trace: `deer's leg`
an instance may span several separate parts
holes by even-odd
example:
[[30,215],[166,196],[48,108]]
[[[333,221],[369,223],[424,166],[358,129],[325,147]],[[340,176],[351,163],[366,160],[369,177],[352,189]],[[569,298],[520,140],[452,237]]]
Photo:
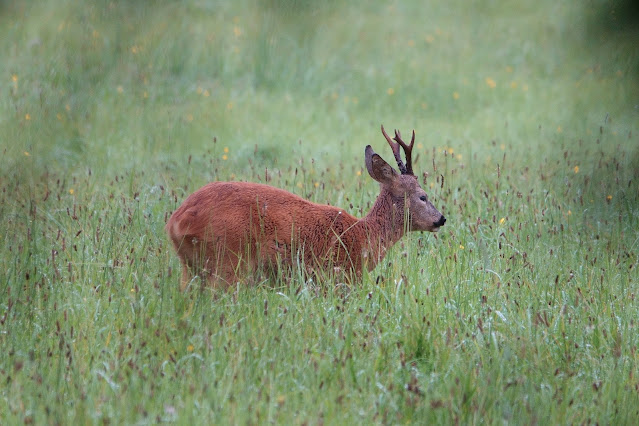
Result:
[[180,289],[183,293],[185,291],[190,281],[191,277],[191,275],[187,266],[185,262],[182,262],[182,275],[180,285]]

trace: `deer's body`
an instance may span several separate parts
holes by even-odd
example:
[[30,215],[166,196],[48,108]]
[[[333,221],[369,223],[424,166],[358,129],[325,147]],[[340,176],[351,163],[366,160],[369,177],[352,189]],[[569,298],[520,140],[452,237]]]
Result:
[[[271,269],[300,262],[308,270],[338,270],[350,275],[360,276],[364,268],[372,270],[390,247],[400,239],[406,230],[421,230],[436,231],[446,220],[427,200],[414,175],[406,173],[399,174],[367,146],[366,151],[366,165],[370,175],[381,183],[381,191],[371,210],[365,217],[358,219],[339,208],[311,202],[284,190],[262,184],[242,182],[216,182],[208,184],[190,195],[169,219],[166,229],[183,264],[182,287],[186,286],[193,275],[205,276],[212,285],[231,285],[257,269],[264,268]],[[410,168],[410,151],[407,151],[407,163]],[[387,137],[398,158],[398,152]]]

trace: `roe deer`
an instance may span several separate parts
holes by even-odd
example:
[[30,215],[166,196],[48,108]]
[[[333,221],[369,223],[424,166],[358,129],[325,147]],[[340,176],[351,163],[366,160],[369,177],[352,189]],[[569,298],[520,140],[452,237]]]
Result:
[[[284,190],[262,184],[243,182],[212,182],[201,188],[188,197],[169,219],[166,230],[183,265],[182,290],[186,287],[191,277],[198,276],[207,279],[210,285],[232,286],[241,278],[262,267],[272,269],[282,265],[292,266],[299,260],[309,272],[335,270],[352,277],[360,277],[363,267],[372,270],[384,257],[387,250],[401,238],[406,231],[437,231],[447,220],[433,205],[412,171],[411,154],[415,138],[414,130],[409,146],[403,142],[399,131],[395,131],[394,142],[381,126],[382,133],[391,147],[399,168],[400,174],[367,145],[365,149],[365,165],[370,176],[380,183],[380,193],[369,213],[361,220],[334,206],[316,204]],[[403,148],[406,158],[406,165],[402,160],[399,147]]]

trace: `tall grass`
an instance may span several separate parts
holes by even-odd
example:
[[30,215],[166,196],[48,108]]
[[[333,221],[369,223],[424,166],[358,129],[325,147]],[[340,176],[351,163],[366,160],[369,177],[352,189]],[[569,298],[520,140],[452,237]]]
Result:
[[[149,2],[14,2],[0,5],[0,45],[5,54],[0,66],[0,219],[0,383],[1,423],[339,423],[635,423],[639,415],[637,352],[639,208],[637,33],[624,6],[603,1],[523,4],[496,1],[462,2],[256,2],[244,0],[236,2],[184,2],[172,5]],[[200,288],[179,292],[179,264],[162,229],[169,215],[191,191],[209,181],[231,179],[267,182],[318,202],[336,204],[361,217],[371,207],[378,190],[363,166],[363,148],[368,143],[389,160],[378,124],[417,132],[416,169],[430,196],[449,220],[439,234],[411,234],[400,241],[377,268],[350,289],[334,282],[309,282],[296,275],[218,292]]]

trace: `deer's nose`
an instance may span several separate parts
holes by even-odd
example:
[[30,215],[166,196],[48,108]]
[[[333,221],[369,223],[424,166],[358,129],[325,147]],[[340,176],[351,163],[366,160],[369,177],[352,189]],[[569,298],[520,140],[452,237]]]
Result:
[[444,225],[446,221],[446,218],[442,215],[439,220],[435,223],[434,224],[435,227],[440,227]]

